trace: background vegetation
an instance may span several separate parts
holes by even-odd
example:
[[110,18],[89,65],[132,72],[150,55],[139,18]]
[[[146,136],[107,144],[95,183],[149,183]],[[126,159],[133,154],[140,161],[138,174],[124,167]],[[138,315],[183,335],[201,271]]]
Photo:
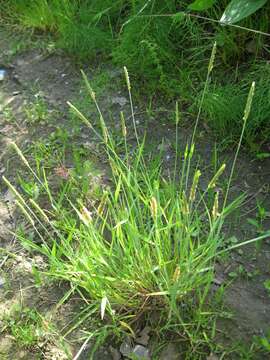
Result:
[[[253,11],[264,4],[256,13],[237,23],[237,27],[223,26],[218,22],[230,1],[196,1],[190,5],[191,1],[167,0],[122,0],[114,1],[44,0],[40,1],[8,0],[1,7],[2,18],[17,27],[28,28],[35,32],[48,32],[54,35],[55,46],[63,49],[80,61],[91,61],[100,57],[112,59],[118,66],[127,66],[131,75],[131,79],[140,83],[140,95],[150,94],[154,97],[162,92],[169,99],[175,97],[179,98],[183,106],[190,112],[194,111],[194,98],[198,98],[203,87],[203,76],[206,71],[210,48],[215,40],[217,44],[217,66],[212,84],[209,88],[204,110],[205,120],[220,136],[230,143],[238,137],[241,127],[239,123],[243,109],[245,94],[251,78],[258,81],[257,94],[259,101],[255,101],[260,110],[255,105],[246,136],[247,142],[253,150],[258,150],[268,137],[269,129],[268,114],[270,110],[269,95],[267,90],[269,70],[265,60],[269,53],[268,37],[262,33],[269,33],[269,19],[270,3],[264,1],[252,8]],[[258,32],[246,31],[243,27],[257,30]],[[199,13],[195,9],[207,9]],[[231,3],[242,3],[235,0]]]

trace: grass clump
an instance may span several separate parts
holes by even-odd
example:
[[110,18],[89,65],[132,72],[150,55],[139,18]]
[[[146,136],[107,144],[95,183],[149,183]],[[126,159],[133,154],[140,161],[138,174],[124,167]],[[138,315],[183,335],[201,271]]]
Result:
[[4,316],[2,320],[3,322],[3,327],[0,331],[3,333],[8,330],[9,330],[11,334],[19,345],[28,348],[35,346],[40,341],[41,343],[43,337],[48,331],[45,326],[46,322],[42,317],[35,309],[23,308],[19,307],[14,310],[12,314]]
[[[69,282],[73,291],[78,291],[89,307],[90,315],[101,318],[100,328],[105,330],[107,336],[112,333],[119,334],[125,331],[135,337],[137,323],[146,323],[153,310],[160,313],[159,332],[167,330],[179,333],[187,345],[183,349],[186,353],[186,358],[199,359],[205,353],[207,345],[214,333],[207,330],[208,323],[214,315],[209,309],[209,294],[214,275],[216,259],[220,249],[223,245],[222,226],[226,216],[239,205],[239,199],[227,205],[228,193],[236,160],[249,114],[254,93],[253,83],[244,113],[242,134],[233,164],[227,191],[222,200],[219,192],[213,194],[213,189],[224,171],[224,163],[209,182],[207,189],[200,193],[199,186],[201,174],[199,167],[193,165],[195,153],[194,139],[200,113],[198,115],[193,135],[190,142],[181,156],[176,152],[174,172],[169,176],[165,176],[162,158],[162,153],[156,157],[145,155],[145,140],[140,140],[133,111],[130,80],[126,68],[125,73],[131,107],[132,121],[135,133],[136,145],[130,153],[126,135],[131,131],[122,114],[121,119],[124,148],[119,149],[110,133],[96,99],[96,95],[84,75],[88,92],[97,109],[100,124],[98,131],[77,108],[70,104],[71,109],[89,128],[100,140],[104,147],[111,174],[111,183],[102,188],[96,201],[80,197],[77,202],[67,183],[61,193],[61,202],[51,193],[45,170],[35,171],[15,144],[15,149],[25,165],[47,195],[50,208],[44,209],[32,199],[27,200],[20,195],[7,179],[3,179],[17,197],[17,204],[40,238],[39,243],[21,232],[18,236],[26,247],[42,254],[48,259],[47,276]],[[216,48],[214,47],[208,70],[207,82],[205,86],[206,91],[213,64]],[[179,110],[176,106],[176,140],[178,135]],[[99,332],[95,331],[91,336]]]

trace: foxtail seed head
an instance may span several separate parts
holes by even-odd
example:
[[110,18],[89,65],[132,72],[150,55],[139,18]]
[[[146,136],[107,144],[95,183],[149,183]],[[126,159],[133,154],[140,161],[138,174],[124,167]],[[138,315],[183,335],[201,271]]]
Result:
[[252,82],[252,84],[250,88],[246,104],[244,112],[243,121],[246,122],[249,116],[251,110],[252,102],[254,96],[255,90],[255,82]]
[[214,64],[216,53],[216,49],[217,45],[215,41],[212,49],[212,50],[210,59],[208,67],[208,74],[209,76],[212,71],[214,66]]
[[226,164],[222,164],[222,165],[216,173],[212,179],[209,183],[207,189],[214,188],[217,180],[221,175],[224,171],[226,167]]
[[157,217],[157,213],[158,209],[157,201],[155,197],[152,197],[150,200],[150,208],[152,217],[155,218]]
[[101,114],[100,119],[100,123],[102,128],[103,136],[104,143],[107,144],[108,142],[108,130],[106,126],[105,122]]
[[178,101],[177,103],[176,101],[175,115],[176,121],[176,125],[178,125],[180,120],[179,107]]
[[218,210],[219,206],[219,192],[216,192],[215,196],[214,203],[212,211],[212,217],[214,221],[218,216],[220,216],[219,211],[218,213],[219,208]]
[[11,142],[11,144],[14,148],[17,153],[23,162],[27,167],[31,169],[30,165],[27,160],[24,156],[22,152],[16,144],[15,142]]
[[108,192],[106,190],[103,195],[99,205],[97,209],[97,214],[100,216],[102,216],[106,205],[108,196]]
[[184,216],[185,214],[185,216],[189,214],[189,204],[187,200],[187,198],[185,192],[183,192],[181,202],[181,206],[182,204],[181,209]]
[[91,98],[95,103],[96,101],[96,97],[95,93],[92,88],[86,75],[82,69],[81,71],[82,75],[88,91]]
[[13,193],[22,204],[26,205],[26,203],[22,196],[20,194],[16,189],[9,181],[4,175],[2,178],[3,180]]
[[70,107],[74,114],[75,113],[89,128],[93,129],[93,126],[92,125],[86,117],[71,103],[68,100],[67,102],[68,106]]
[[195,173],[193,180],[192,186],[190,192],[189,200],[192,201],[194,201],[195,200],[196,192],[198,184],[199,179],[201,175],[200,169],[199,171],[198,169]]
[[92,216],[89,210],[84,206],[82,206],[81,213],[81,218],[85,225],[89,225],[92,221]]
[[120,113],[121,120],[121,124],[123,137],[127,138],[126,137],[127,135],[127,131],[125,121],[124,115],[122,111]]
[[126,67],[127,66],[124,66],[124,70],[126,81],[127,87],[129,92],[131,90],[131,86],[129,76],[128,71]]
[[177,282],[180,276],[180,272],[181,274],[180,269],[178,265],[175,269],[173,276],[173,281],[174,283]]

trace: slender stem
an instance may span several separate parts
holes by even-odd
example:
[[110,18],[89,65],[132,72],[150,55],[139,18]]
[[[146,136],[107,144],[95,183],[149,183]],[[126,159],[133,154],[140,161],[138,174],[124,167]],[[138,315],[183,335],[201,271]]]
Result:
[[206,79],[204,86],[203,92],[201,97],[198,111],[197,115],[196,120],[193,131],[190,144],[188,158],[187,170],[186,177],[186,189],[187,191],[189,175],[191,162],[190,149],[191,151],[192,146],[195,146],[194,141],[197,129],[199,120],[201,115],[202,107],[204,101],[205,95],[209,81],[210,77],[210,72],[208,71]]
[[[262,32],[262,31],[249,28],[234,24],[229,24],[222,22],[219,20],[214,19],[199,15],[190,13],[182,12],[181,12],[183,15],[212,22],[220,24],[222,26],[227,26],[236,28],[242,30],[255,33],[261,35],[265,36],[270,37],[270,33]],[[137,16],[140,17],[172,17],[176,15],[177,15],[177,13],[175,14],[159,14],[143,15]]]
[[176,179],[177,164],[178,158],[178,132],[179,116],[179,111],[178,104],[176,101],[176,110],[175,108],[176,114],[175,113],[176,118],[175,125],[176,129],[176,133],[175,140],[176,141],[175,148],[175,156],[174,173],[174,183]]

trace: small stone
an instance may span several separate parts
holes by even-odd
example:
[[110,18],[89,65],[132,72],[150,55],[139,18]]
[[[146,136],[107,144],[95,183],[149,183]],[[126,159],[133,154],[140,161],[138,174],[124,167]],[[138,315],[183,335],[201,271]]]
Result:
[[7,336],[1,336],[0,341],[0,354],[8,354],[11,350],[14,345],[13,340],[10,336],[6,335]]
[[13,80],[18,83],[21,84],[20,77],[19,78],[18,74],[14,74],[13,76]]
[[19,350],[17,354],[16,355],[18,359],[18,360],[22,359],[22,360],[26,358],[27,354],[27,351],[25,350]]
[[117,96],[115,97],[113,97],[112,100],[112,104],[114,104],[118,105],[122,107],[126,105],[128,102],[128,101],[125,97]]
[[0,289],[3,288],[6,282],[4,278],[0,276]]
[[150,354],[150,350],[145,347],[141,345],[136,345],[133,350],[131,355],[129,356],[131,359],[140,360],[149,360],[151,359]]
[[224,282],[225,278],[224,280],[224,276],[220,275],[216,275],[213,281],[214,284],[218,286],[221,286]]
[[120,347],[120,351],[122,355],[127,357],[132,353],[133,347],[131,344],[131,343],[130,339],[125,339],[127,340],[124,340]]
[[13,203],[15,200],[15,196],[11,190],[9,188],[5,193],[3,197],[4,202],[7,203]]
[[7,73],[6,70],[2,69],[0,69],[0,81],[3,81],[6,77]]
[[17,66],[21,67],[22,66],[26,65],[26,61],[22,59],[18,59],[16,62]]

